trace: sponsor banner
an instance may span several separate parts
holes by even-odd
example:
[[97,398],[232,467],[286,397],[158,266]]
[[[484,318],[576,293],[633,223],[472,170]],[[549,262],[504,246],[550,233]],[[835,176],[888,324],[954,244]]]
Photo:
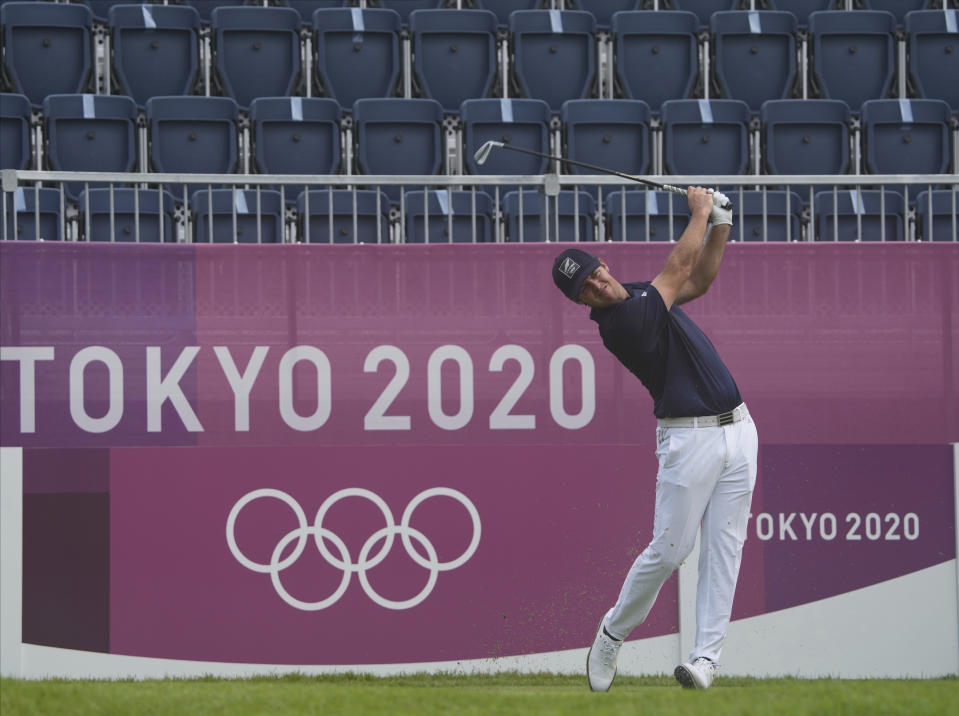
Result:
[[[173,445],[417,445],[632,444],[654,428],[649,395],[603,347],[585,309],[562,298],[548,276],[556,246],[114,246],[5,242],[0,248],[0,444],[25,447]],[[941,444],[959,440],[956,409],[959,399],[959,255],[950,245],[736,245],[730,246],[719,277],[709,293],[688,307],[727,361],[766,442],[785,444]],[[664,244],[604,244],[599,248],[615,275],[632,281],[654,277],[670,248]]]
[[[600,616],[613,604],[629,566],[651,538],[656,467],[652,444],[635,446],[373,447],[366,450],[330,447],[110,449],[108,492],[50,493],[44,473],[61,451],[84,479],[103,459],[102,451],[26,450],[24,464],[24,642],[136,656],[244,663],[370,665],[480,659],[559,651],[587,646]],[[734,608],[734,620],[770,613],[893,579],[955,558],[951,452],[943,446],[766,446],[760,452],[760,471]],[[632,640],[678,633],[676,576],[669,578],[650,616],[631,636]]]

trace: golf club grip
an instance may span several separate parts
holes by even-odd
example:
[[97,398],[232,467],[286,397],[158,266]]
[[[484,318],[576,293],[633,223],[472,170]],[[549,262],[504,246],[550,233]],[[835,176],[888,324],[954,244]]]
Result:
[[[667,191],[677,193],[686,196],[688,192],[684,189],[672,185],[664,184],[663,183],[662,188]],[[732,211],[733,207],[728,198],[724,205],[716,205],[720,208]]]

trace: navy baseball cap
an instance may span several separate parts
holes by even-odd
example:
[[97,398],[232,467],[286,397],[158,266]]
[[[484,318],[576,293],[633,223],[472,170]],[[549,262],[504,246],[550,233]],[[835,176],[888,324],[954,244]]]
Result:
[[553,265],[552,275],[555,284],[570,300],[577,301],[582,285],[590,274],[600,265],[599,259],[585,251],[575,248],[569,248],[560,253],[556,258]]

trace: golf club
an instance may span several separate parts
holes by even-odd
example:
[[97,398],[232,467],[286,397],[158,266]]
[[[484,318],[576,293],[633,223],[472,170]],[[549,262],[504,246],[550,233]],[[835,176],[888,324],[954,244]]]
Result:
[[[624,173],[583,162],[551,155],[532,150],[509,145],[499,141],[489,140],[482,145],[474,154],[474,159],[478,165],[483,165],[493,149],[501,148],[554,160],[592,170],[601,173],[609,174],[644,184],[648,186],[683,195],[687,194],[686,190],[676,186],[660,183],[637,176]],[[719,208],[732,210],[732,203],[728,201]]]

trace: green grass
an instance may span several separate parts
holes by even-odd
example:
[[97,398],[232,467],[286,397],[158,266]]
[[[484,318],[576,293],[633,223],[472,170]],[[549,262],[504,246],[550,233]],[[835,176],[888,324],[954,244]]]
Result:
[[955,714],[959,708],[959,680],[953,678],[926,680],[831,680],[719,678],[707,693],[681,690],[671,677],[618,678],[608,694],[589,693],[583,676],[512,673],[480,676],[430,675],[383,678],[359,675],[263,677],[239,680],[206,679],[146,681],[25,681],[0,678],[0,712],[5,716],[64,714],[154,714],[158,715],[213,714],[248,716],[255,714],[574,714],[706,714],[710,716],[757,714],[769,715],[790,714]]

